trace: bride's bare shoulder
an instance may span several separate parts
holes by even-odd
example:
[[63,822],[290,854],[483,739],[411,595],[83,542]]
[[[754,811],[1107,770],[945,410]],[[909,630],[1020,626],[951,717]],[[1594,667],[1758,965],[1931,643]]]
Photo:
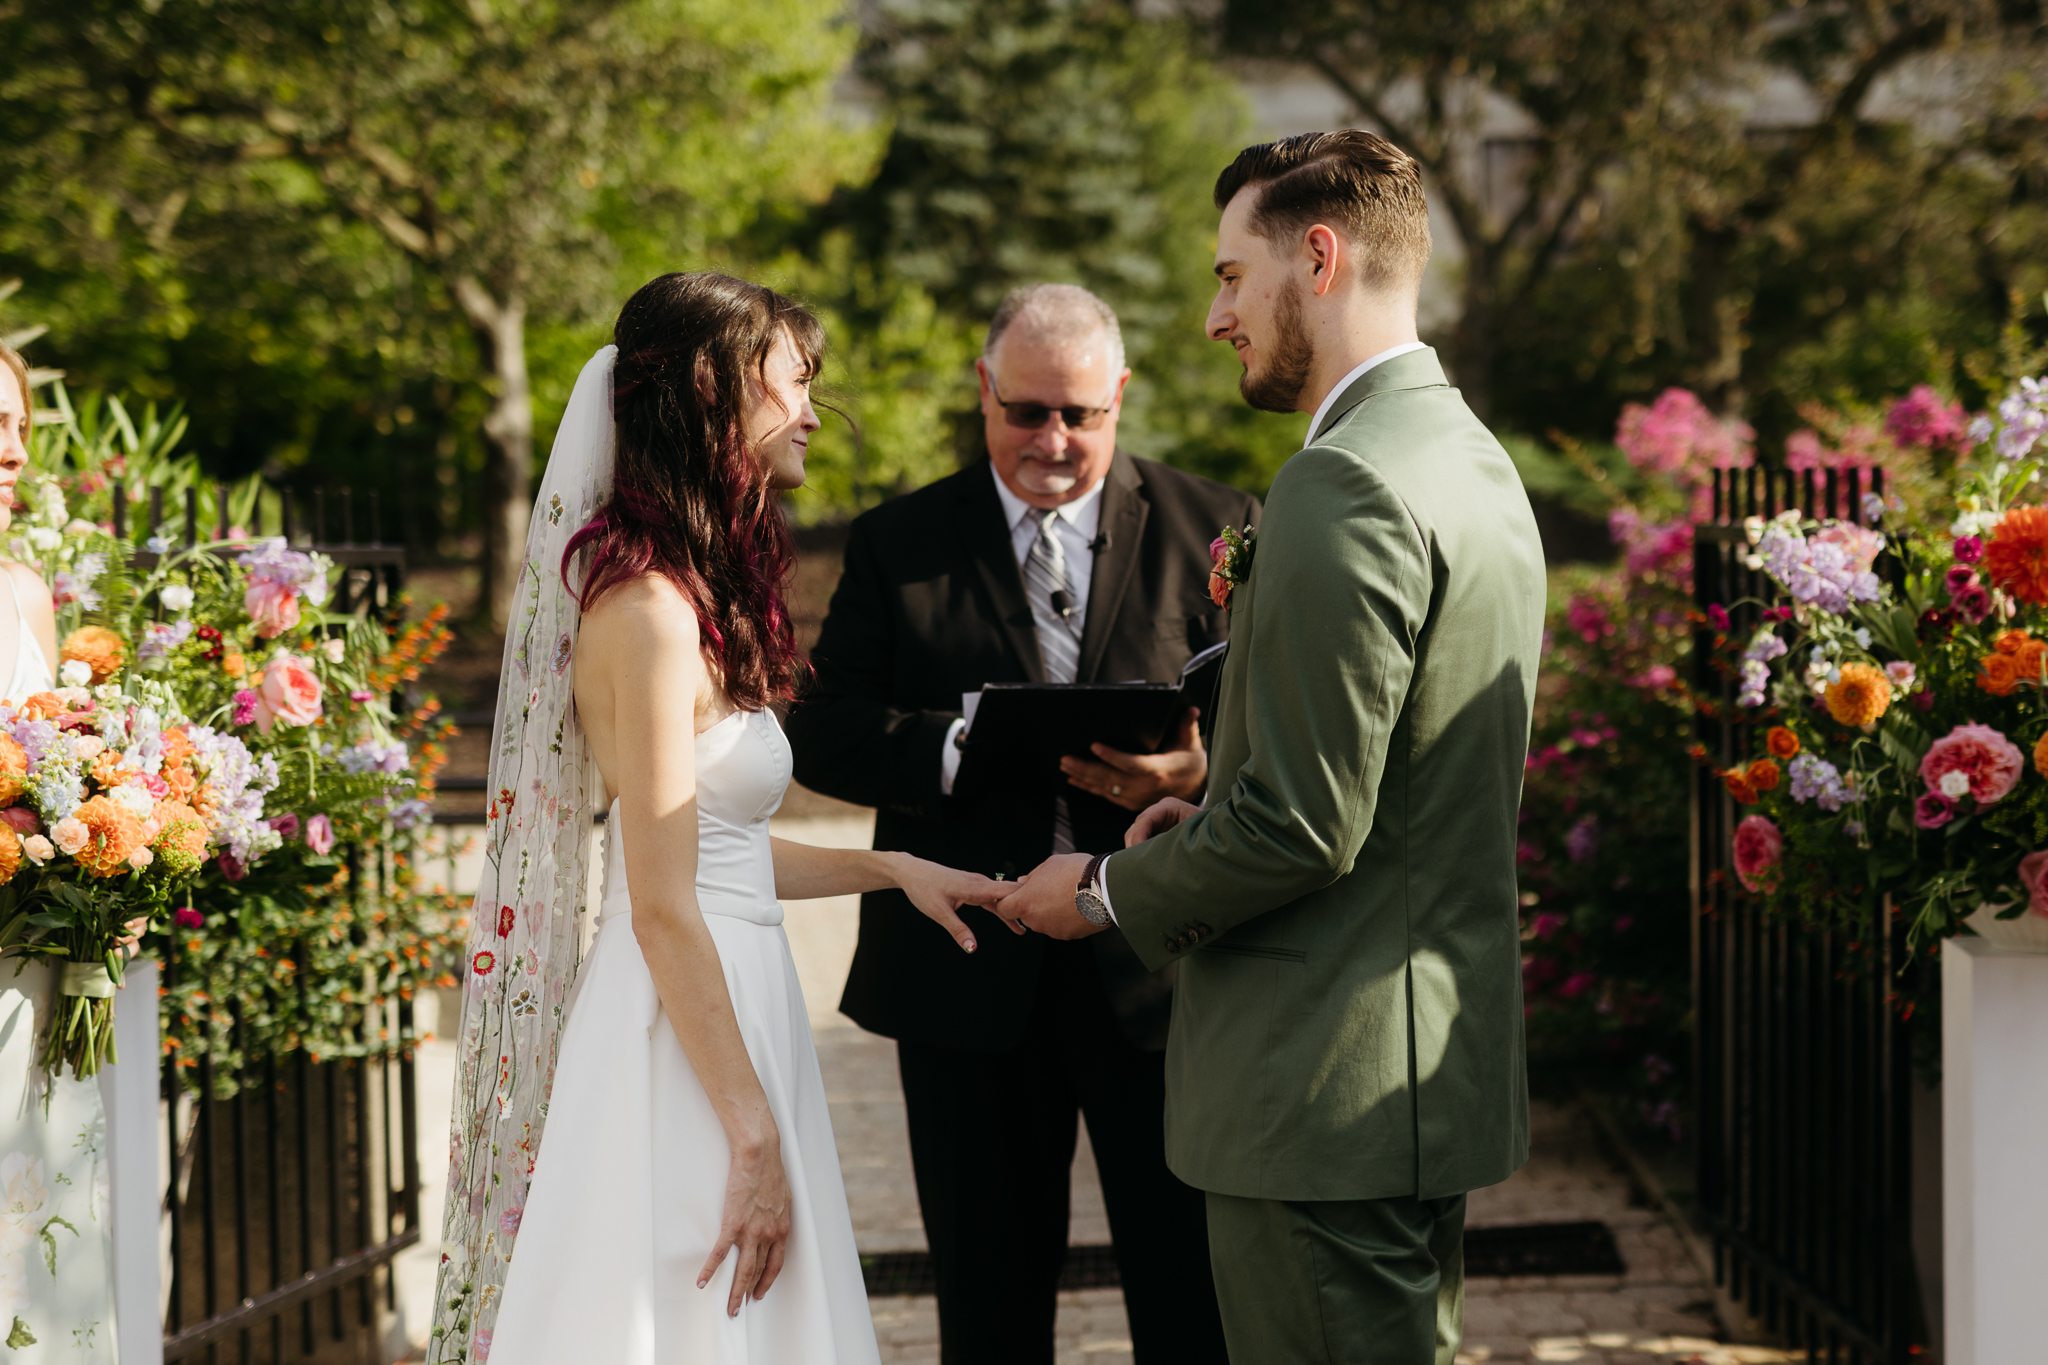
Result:
[[693,652],[698,648],[698,621],[693,607],[673,581],[656,574],[644,574],[606,591],[582,616],[580,631],[586,639],[612,638],[640,649],[684,648]]

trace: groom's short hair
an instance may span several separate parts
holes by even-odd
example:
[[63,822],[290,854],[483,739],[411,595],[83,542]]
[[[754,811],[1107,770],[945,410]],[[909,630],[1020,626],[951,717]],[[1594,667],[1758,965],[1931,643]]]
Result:
[[1359,249],[1363,283],[1370,289],[1411,293],[1417,291],[1431,251],[1427,205],[1417,161],[1385,138],[1360,128],[1298,135],[1246,148],[1218,178],[1213,197],[1220,212],[1248,185],[1261,188],[1248,225],[1254,233],[1270,242],[1299,235],[1319,221],[1344,232]]

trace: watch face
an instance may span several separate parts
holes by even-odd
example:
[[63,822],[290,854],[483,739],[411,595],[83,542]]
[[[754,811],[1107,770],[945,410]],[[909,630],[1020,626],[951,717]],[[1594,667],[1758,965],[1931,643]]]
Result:
[[1082,891],[1077,893],[1075,901],[1077,912],[1090,923],[1100,926],[1111,924],[1111,919],[1106,904],[1098,895],[1091,891]]

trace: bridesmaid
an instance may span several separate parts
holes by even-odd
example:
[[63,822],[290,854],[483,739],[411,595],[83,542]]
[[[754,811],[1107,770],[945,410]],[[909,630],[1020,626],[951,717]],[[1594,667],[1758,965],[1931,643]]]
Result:
[[[38,1023],[56,999],[55,970],[44,959],[0,959],[0,1334],[10,1365],[63,1361],[110,1365],[116,1362],[105,1115],[98,1083],[68,1077],[49,1079],[36,1064]],[[55,619],[51,593],[33,567],[0,558],[6,593],[0,595],[0,699],[17,700],[54,687]],[[21,356],[0,343],[0,533],[10,526],[16,484],[25,470],[32,419],[26,366]]]

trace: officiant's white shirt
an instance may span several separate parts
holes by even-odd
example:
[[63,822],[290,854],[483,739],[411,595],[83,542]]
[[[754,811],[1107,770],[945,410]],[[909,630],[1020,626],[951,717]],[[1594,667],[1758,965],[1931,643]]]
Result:
[[[1084,629],[1093,568],[1094,544],[1098,534],[1105,477],[1080,497],[1052,509],[1057,513],[1053,528],[1065,557],[1070,594],[1075,605],[1072,619],[1076,632]],[[1043,511],[1023,502],[1007,486],[991,464],[989,468],[1011,532],[1013,550],[1021,572],[1037,535]],[[962,755],[956,741],[967,725],[964,718],[954,721],[942,742],[941,794],[951,795]]]
[[[1334,385],[1325,396],[1314,413],[1308,428],[1307,442],[1312,443],[1332,405],[1356,380],[1382,363],[1402,355],[1425,348],[1425,344],[1418,341],[1395,346],[1378,353],[1356,366]],[[1111,860],[1105,860],[1098,874],[1101,895],[1114,923],[1115,915],[1109,887],[1109,869]]]

